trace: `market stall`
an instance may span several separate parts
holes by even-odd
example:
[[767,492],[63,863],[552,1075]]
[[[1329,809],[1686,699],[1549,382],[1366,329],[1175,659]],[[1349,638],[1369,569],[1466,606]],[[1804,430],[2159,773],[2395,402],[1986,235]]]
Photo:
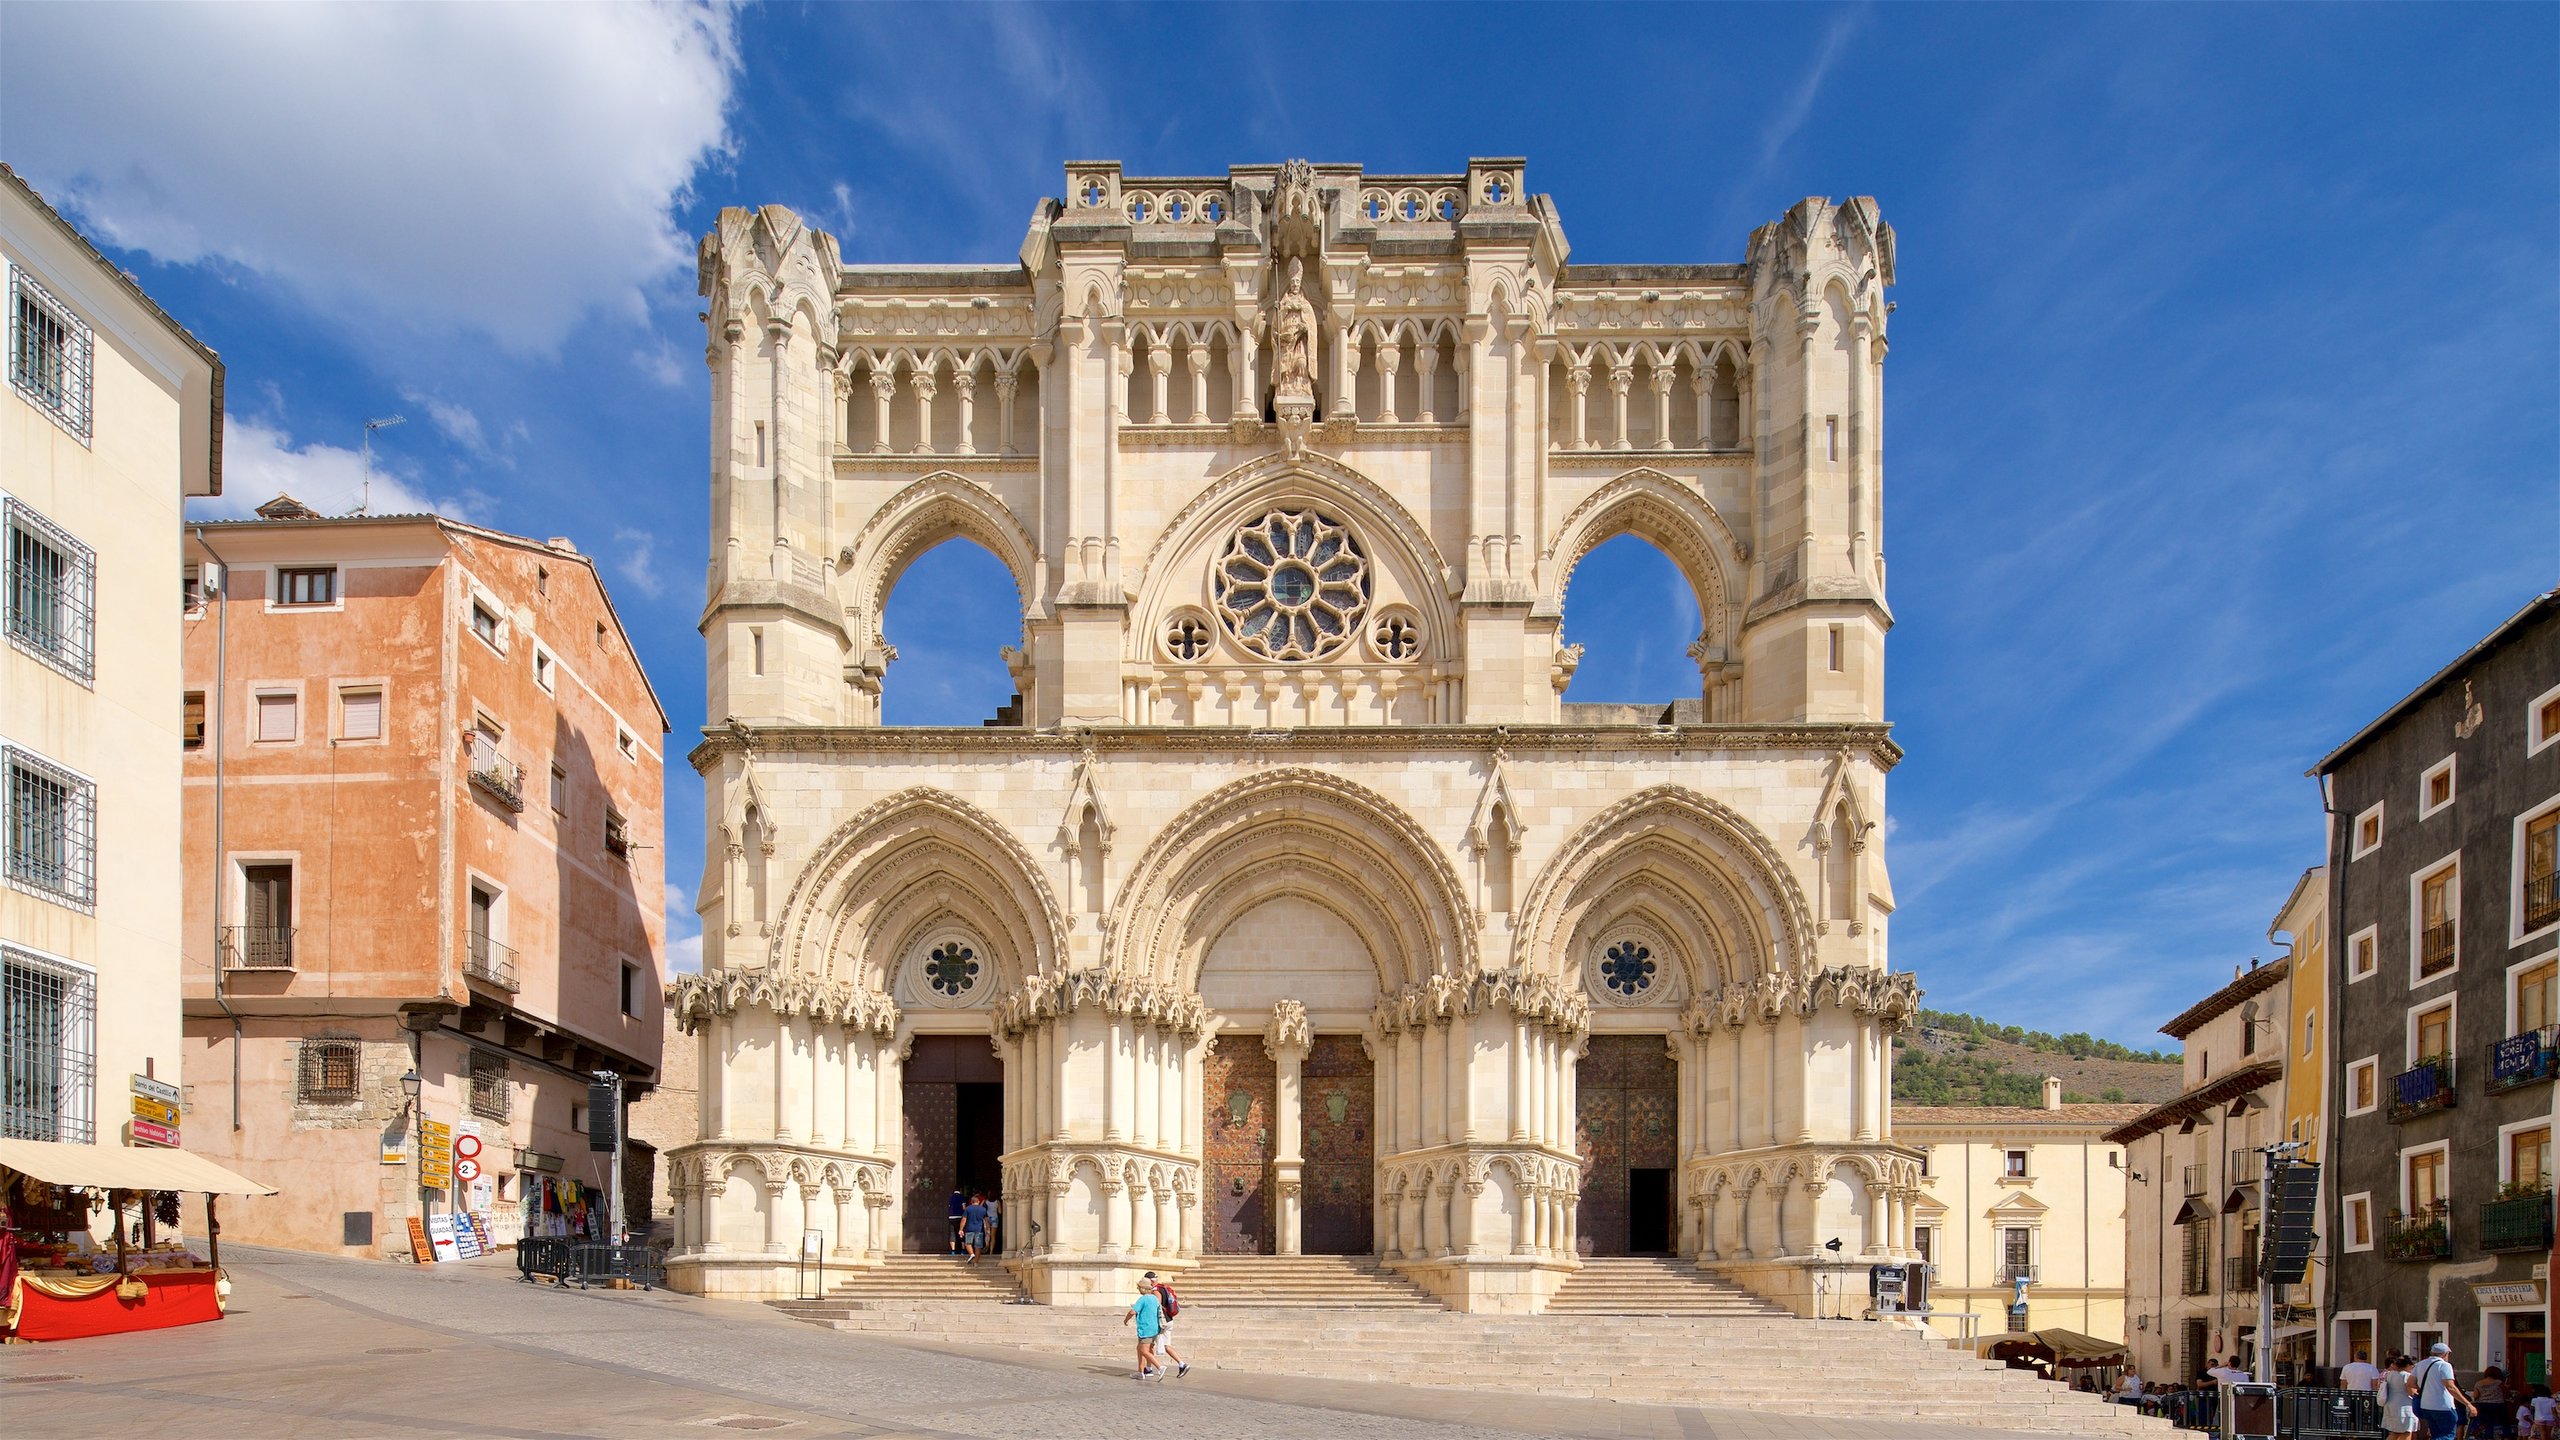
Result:
[[[0,1330],[21,1340],[44,1341],[199,1323],[221,1317],[226,1286],[220,1267],[217,1199],[224,1195],[273,1195],[276,1191],[183,1150],[0,1139]],[[159,1226],[176,1226],[178,1195],[204,1195],[205,1253],[200,1258],[176,1238],[161,1244]],[[103,1203],[113,1217],[111,1251],[91,1239],[91,1214]]]
[[[1975,1348],[1983,1358],[2007,1361],[2015,1367],[2030,1361],[2054,1379],[2065,1379],[2064,1371],[2110,1372],[2125,1365],[2127,1351],[2124,1343],[2107,1341],[2059,1327],[2027,1332],[2010,1332],[1983,1337]],[[2099,1381],[2102,1387],[2107,1376],[2102,1374]]]

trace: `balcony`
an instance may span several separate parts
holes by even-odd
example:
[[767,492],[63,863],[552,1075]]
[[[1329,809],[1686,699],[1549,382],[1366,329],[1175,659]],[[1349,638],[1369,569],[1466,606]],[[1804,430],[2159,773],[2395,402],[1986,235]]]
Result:
[[617,813],[609,812],[604,830],[603,841],[606,850],[617,857],[628,858],[632,848],[628,821]]
[[2253,1245],[2247,1252],[2226,1257],[2224,1264],[2224,1290],[2226,1294],[2254,1294],[2259,1288],[2259,1260]]
[[2525,886],[2524,907],[2525,913],[2524,930],[2532,931],[2560,921],[2560,871],[2529,877]]
[[2560,1026],[2546,1026],[2507,1037],[2490,1046],[2488,1078],[2485,1087],[2490,1094],[2502,1093],[2550,1079],[2560,1070]]
[[521,812],[525,808],[522,767],[506,757],[499,749],[496,741],[480,731],[470,731],[467,747],[470,781],[512,812]]
[[2449,921],[2425,927],[2422,932],[2418,970],[2419,978],[2424,979],[2438,975],[2452,968],[2457,958],[2457,926]]
[[2548,1251],[2553,1241],[2552,1196],[2549,1189],[2524,1193],[2482,1204],[2480,1212],[2480,1248],[2487,1252]]
[[2263,1157],[2254,1148],[2236,1147],[2230,1151],[2226,1174],[2230,1186],[2236,1187],[2254,1184],[2263,1179],[2264,1165]]
[[222,929],[220,935],[221,961],[225,969],[288,970],[294,968],[294,947],[295,929],[291,927],[265,927],[229,926]]
[[2202,1164],[2191,1164],[2184,1167],[2183,1174],[2184,1187],[2183,1194],[2187,1197],[2198,1197],[2207,1193],[2206,1166]]
[[2423,1060],[2414,1068],[2395,1075],[2389,1083],[2388,1121],[2398,1123],[2425,1114],[2452,1108],[2456,1102],[2456,1092],[2450,1059],[2438,1056]]
[[2397,1261],[2424,1261],[2450,1258],[2452,1251],[2448,1210],[2440,1200],[2421,1213],[2414,1215],[2393,1214],[2388,1216],[2382,1238],[2382,1249],[2388,1258]]
[[1998,1269],[1998,1283],[2002,1285],[2013,1285],[2021,1281],[2032,1285],[2039,1281],[2038,1267],[2031,1263],[2005,1262]]
[[2205,1296],[2211,1292],[2209,1258],[2195,1258],[2182,1266],[2180,1294],[2185,1297]]
[[511,993],[518,991],[515,951],[483,934],[473,933],[469,937],[464,966],[467,976]]

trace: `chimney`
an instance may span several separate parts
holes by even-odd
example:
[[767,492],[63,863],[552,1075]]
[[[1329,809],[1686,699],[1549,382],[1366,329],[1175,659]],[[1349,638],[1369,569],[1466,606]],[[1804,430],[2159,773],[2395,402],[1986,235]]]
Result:
[[2058,1077],[2048,1076],[2043,1078],[2043,1108],[2049,1111],[2058,1111],[2062,1105],[2063,1085]]

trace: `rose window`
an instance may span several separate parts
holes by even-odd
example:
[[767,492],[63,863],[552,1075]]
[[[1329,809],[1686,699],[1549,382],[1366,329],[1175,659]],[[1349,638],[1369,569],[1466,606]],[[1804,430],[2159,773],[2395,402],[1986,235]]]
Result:
[[1623,940],[1609,946],[1599,967],[1602,979],[1614,998],[1633,1000],[1653,986],[1656,966],[1647,947],[1637,941]]
[[1369,567],[1340,523],[1313,511],[1274,512],[1239,527],[1214,573],[1216,596],[1223,619],[1248,651],[1275,660],[1318,660],[1340,649],[1356,632],[1371,595]]
[[931,952],[924,967],[924,974],[930,988],[940,996],[956,999],[974,987],[979,971],[979,963],[968,945],[954,941],[941,944]]

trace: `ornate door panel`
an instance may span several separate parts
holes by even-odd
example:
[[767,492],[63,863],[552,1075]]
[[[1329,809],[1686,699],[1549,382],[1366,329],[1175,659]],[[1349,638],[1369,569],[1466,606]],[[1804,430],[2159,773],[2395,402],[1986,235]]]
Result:
[[1365,1255],[1373,1252],[1374,1128],[1372,1063],[1355,1035],[1320,1035],[1314,1038],[1301,1070],[1301,1248],[1304,1253]]
[[1677,1163],[1676,1066],[1659,1035],[1594,1035],[1577,1071],[1577,1147],[1583,1166],[1581,1197],[1577,1213],[1577,1248],[1582,1254],[1615,1255],[1630,1252],[1628,1172],[1633,1169],[1672,1169]]
[[1208,1196],[1204,1245],[1209,1254],[1269,1254],[1272,1250],[1269,1186],[1272,1117],[1276,1098],[1276,1068],[1256,1034],[1239,1032],[1221,1035],[1203,1064],[1204,1167]]
[[946,1203],[951,1190],[962,1182],[958,1174],[958,1085],[942,1082],[908,1080],[901,1086],[904,1116],[902,1248],[909,1253],[944,1253],[952,1243]]

